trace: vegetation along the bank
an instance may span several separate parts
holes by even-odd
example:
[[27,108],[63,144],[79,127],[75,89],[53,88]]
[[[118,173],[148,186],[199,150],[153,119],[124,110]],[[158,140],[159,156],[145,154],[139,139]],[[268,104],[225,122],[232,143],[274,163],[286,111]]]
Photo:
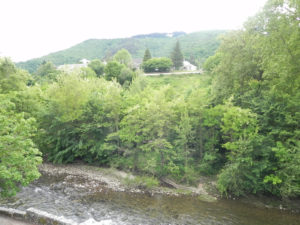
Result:
[[[89,67],[69,71],[57,70],[53,64],[46,62],[32,75],[18,68],[8,59],[0,59],[0,189],[2,195],[13,195],[20,185],[26,185],[39,176],[37,166],[41,161],[41,151],[45,160],[57,163],[70,163],[79,160],[98,165],[133,171],[142,175],[159,178],[167,177],[178,182],[194,184],[200,175],[217,175],[217,188],[223,196],[235,195],[262,194],[291,198],[300,196],[300,4],[298,0],[269,0],[262,11],[254,17],[249,19],[241,30],[233,31],[223,36],[221,44],[215,55],[208,58],[204,64],[205,75],[193,75],[145,77],[131,67],[131,54],[125,48],[116,53],[105,66],[100,60],[93,61]],[[149,62],[153,53],[150,48],[151,54],[145,54],[145,63]]]

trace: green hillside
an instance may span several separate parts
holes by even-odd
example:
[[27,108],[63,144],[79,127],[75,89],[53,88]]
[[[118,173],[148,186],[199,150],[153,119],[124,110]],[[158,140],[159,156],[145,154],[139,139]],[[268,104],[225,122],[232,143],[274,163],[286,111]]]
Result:
[[133,59],[141,59],[146,48],[148,47],[153,57],[158,57],[169,56],[171,51],[174,46],[177,39],[180,41],[181,47],[185,58],[195,64],[200,65],[208,56],[213,55],[219,44],[219,40],[216,38],[221,34],[226,32],[224,31],[203,31],[194,33],[186,34],[182,32],[173,33],[173,37],[170,37],[166,34],[158,34],[140,35],[129,38],[113,39],[93,39],[87,40],[70,48],[38,58],[29,60],[25,62],[16,63],[18,67],[28,70],[30,72],[34,72],[43,61],[51,61],[56,65],[76,63],[81,59],[84,58],[91,60],[96,58],[105,59],[109,58],[119,50],[123,48],[127,49],[132,55]]

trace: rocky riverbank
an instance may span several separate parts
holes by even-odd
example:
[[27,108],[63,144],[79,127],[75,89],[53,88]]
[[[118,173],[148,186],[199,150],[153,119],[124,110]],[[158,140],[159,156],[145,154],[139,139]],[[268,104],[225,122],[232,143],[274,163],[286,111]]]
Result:
[[[65,180],[68,181],[68,185],[73,184],[77,188],[81,188],[82,191],[92,193],[101,191],[103,187],[120,192],[143,193],[150,195],[160,194],[172,196],[189,195],[195,196],[200,200],[210,202],[214,202],[221,198],[216,189],[216,183],[214,179],[203,177],[197,186],[195,187],[178,184],[171,180],[167,179],[161,180],[161,185],[149,188],[141,187],[138,185],[131,185],[135,182],[127,182],[136,179],[134,175],[130,173],[111,168],[103,168],[81,164],[54,165],[47,163],[43,163],[39,169],[42,174],[53,176],[65,176]],[[300,212],[300,199],[290,200],[289,199],[283,200],[277,199],[273,197],[257,196],[248,196],[239,199],[239,201],[261,208],[276,208],[282,210],[288,210],[296,213]],[[237,198],[232,198],[233,202]]]
[[115,191],[138,193],[144,193],[149,195],[160,194],[176,196],[183,195],[193,195],[198,196],[199,199],[210,202],[217,201],[218,195],[209,191],[214,188],[215,182],[206,180],[204,183],[199,183],[198,187],[194,187],[177,184],[173,181],[168,179],[161,181],[163,186],[156,186],[149,188],[141,187],[138,185],[134,185],[134,182],[130,182],[130,180],[134,181],[135,177],[133,174],[126,172],[110,168],[102,168],[81,164],[59,165],[44,163],[39,168],[42,174],[53,176],[64,176],[67,181],[77,181],[75,182],[68,182],[68,184],[72,183],[78,187],[76,188],[81,188],[88,192],[98,192],[103,187],[111,189]]

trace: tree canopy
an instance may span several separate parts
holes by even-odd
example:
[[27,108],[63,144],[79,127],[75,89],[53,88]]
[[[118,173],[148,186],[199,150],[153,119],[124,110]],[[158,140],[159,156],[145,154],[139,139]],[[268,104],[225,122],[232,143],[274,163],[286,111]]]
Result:
[[129,50],[127,50],[123,48],[124,49],[119,50],[113,57],[113,60],[119,62],[119,63],[124,65],[128,67],[131,67],[132,65],[132,59],[131,54],[127,51]]
[[171,68],[173,64],[171,60],[168,58],[164,57],[162,58],[152,58],[146,61],[142,66],[144,70],[146,73],[153,72],[166,72],[170,71]]

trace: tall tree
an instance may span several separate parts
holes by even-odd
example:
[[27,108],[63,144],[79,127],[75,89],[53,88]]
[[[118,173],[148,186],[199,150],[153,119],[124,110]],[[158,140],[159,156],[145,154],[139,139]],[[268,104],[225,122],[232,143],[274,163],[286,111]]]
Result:
[[119,62],[119,63],[124,65],[128,67],[131,67],[132,65],[132,57],[130,53],[125,49],[123,49],[119,50],[113,57],[113,60]]
[[152,58],[151,54],[148,48],[145,50],[145,51],[143,59],[143,63]]
[[182,54],[179,41],[177,40],[176,44],[171,54],[171,58],[174,66],[176,70],[177,69],[178,69],[183,66],[183,54]]

